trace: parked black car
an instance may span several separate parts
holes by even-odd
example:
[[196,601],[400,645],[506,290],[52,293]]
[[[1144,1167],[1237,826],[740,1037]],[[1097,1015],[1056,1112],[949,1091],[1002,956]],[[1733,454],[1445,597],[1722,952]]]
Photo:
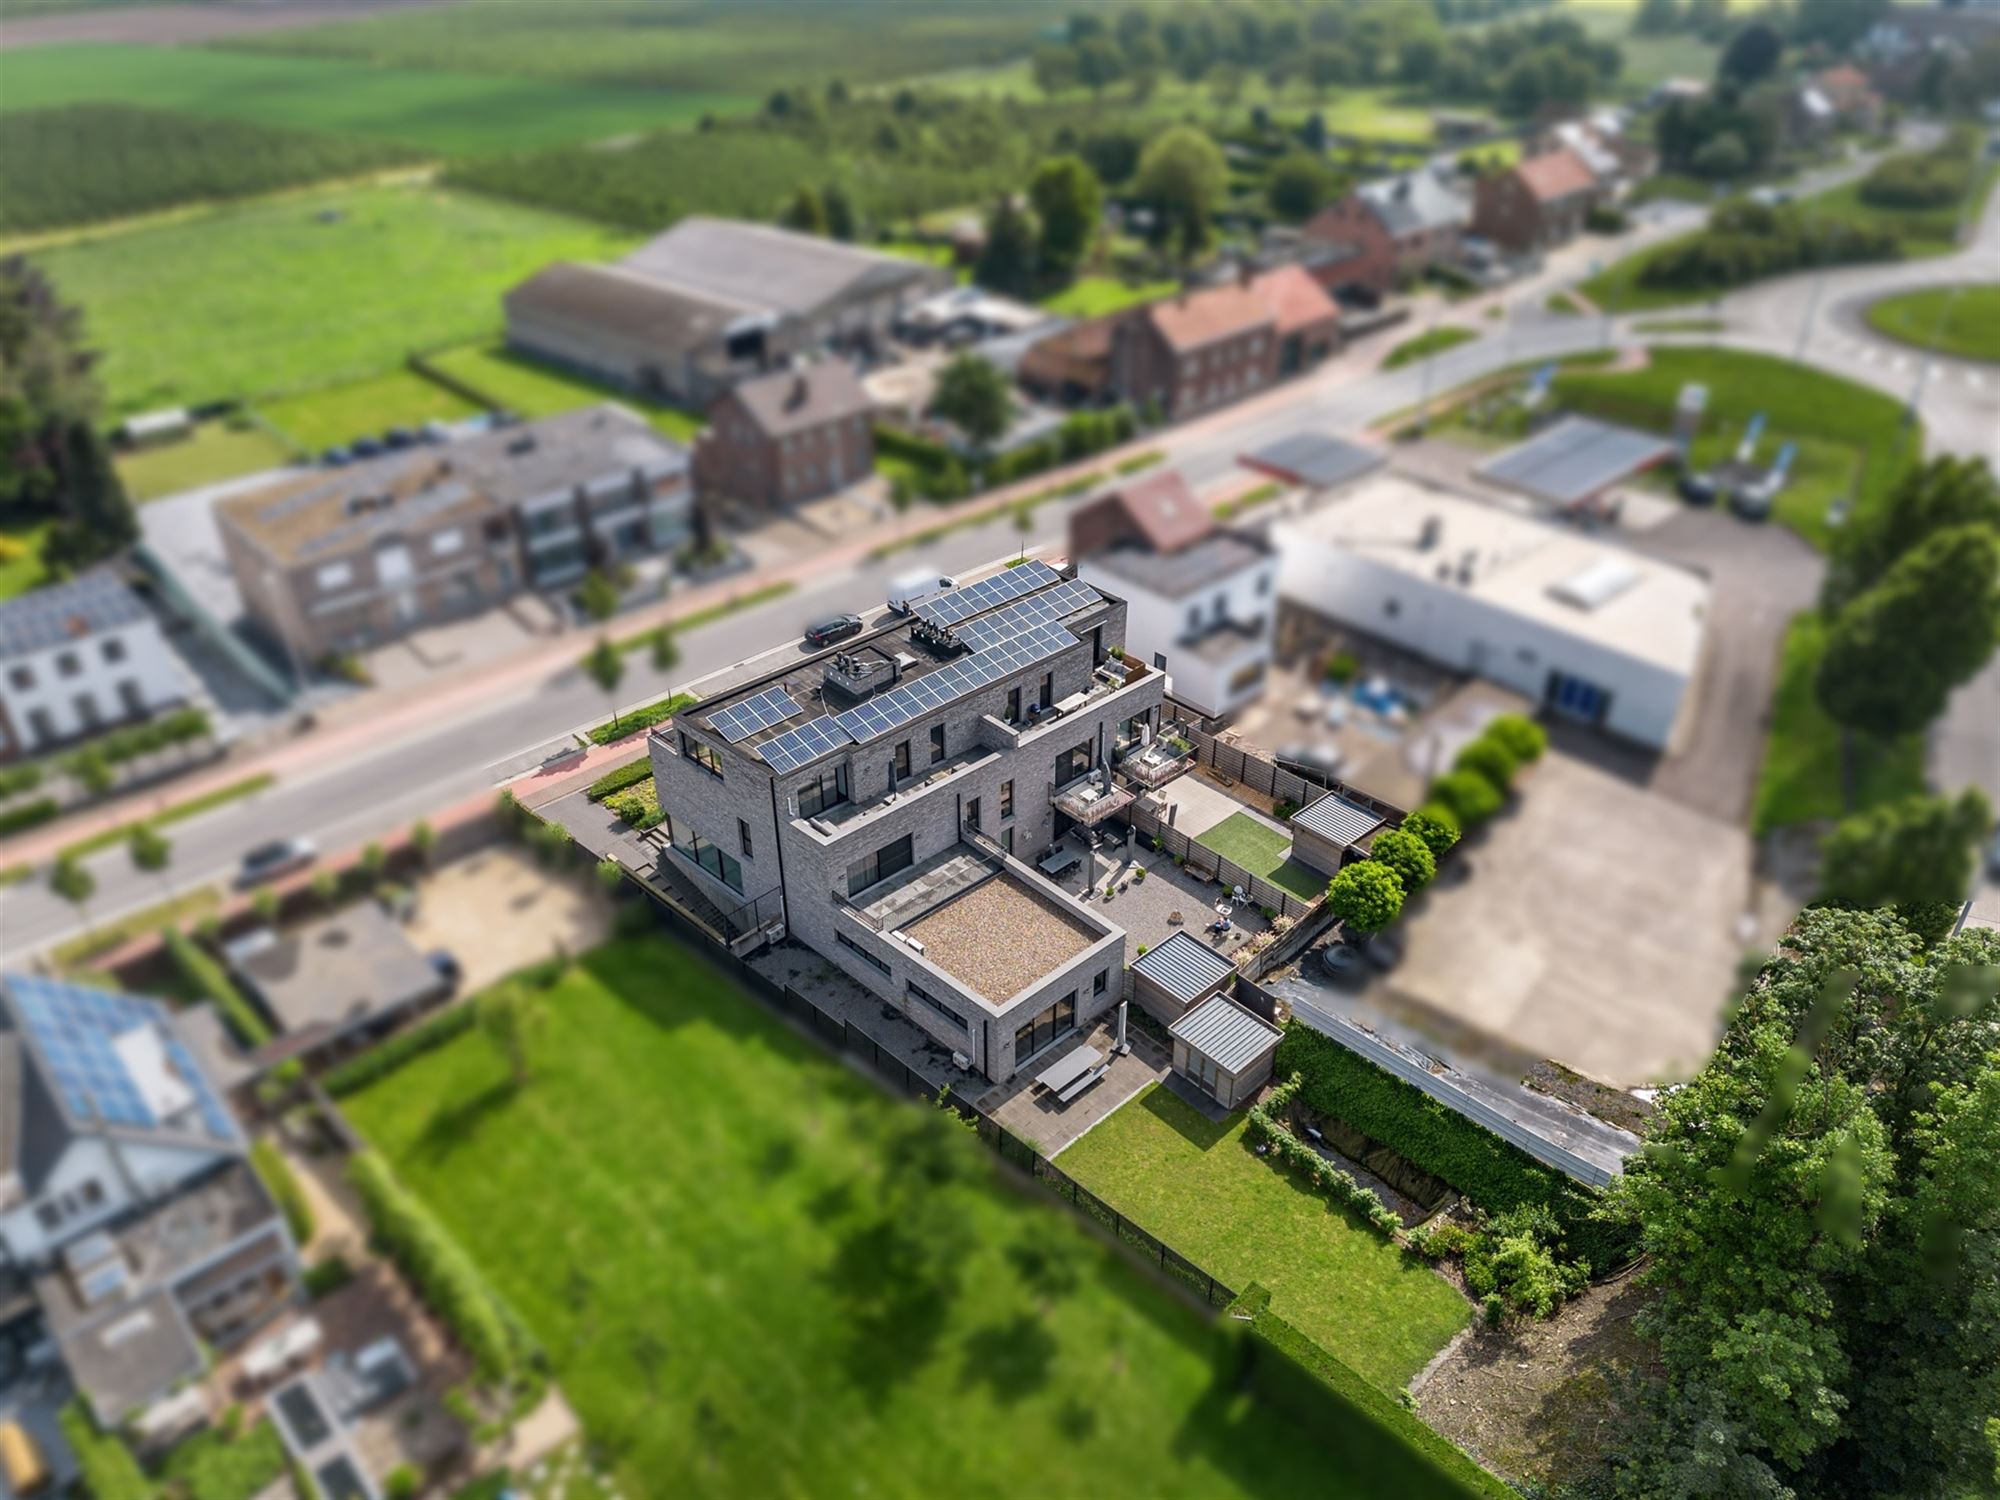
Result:
[[863,623],[860,616],[850,613],[830,618],[811,625],[804,631],[804,639],[812,646],[821,647],[835,643],[860,633]]
[[1682,475],[1677,487],[1682,498],[1695,505],[1709,505],[1714,503],[1717,497],[1717,487],[1713,479],[1704,474],[1690,472]]

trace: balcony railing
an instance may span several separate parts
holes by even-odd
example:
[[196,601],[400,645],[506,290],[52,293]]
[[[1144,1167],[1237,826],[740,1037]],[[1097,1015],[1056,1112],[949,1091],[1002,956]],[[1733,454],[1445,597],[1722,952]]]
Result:
[[1148,744],[1132,748],[1116,762],[1117,775],[1129,785],[1145,790],[1156,790],[1192,769],[1196,763],[1192,747],[1183,750],[1166,738],[1156,737]]
[[1135,794],[1129,789],[1116,783],[1108,772],[1097,768],[1053,791],[1051,801],[1055,808],[1086,827],[1094,827],[1120,813],[1133,802]]

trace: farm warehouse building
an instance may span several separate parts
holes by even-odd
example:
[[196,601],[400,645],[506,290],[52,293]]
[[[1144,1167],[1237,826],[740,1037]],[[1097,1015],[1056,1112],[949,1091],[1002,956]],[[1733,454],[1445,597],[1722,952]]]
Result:
[[1681,702],[1700,660],[1709,585],[1692,572],[1502,508],[1383,474],[1304,514],[1275,524],[1272,538],[1282,561],[1279,590],[1285,602],[1438,662],[1520,691],[1560,715],[1595,725],[1648,747],[1665,748],[1671,739]]
[[505,294],[508,343],[523,351],[671,401],[703,407],[740,381],[776,367],[785,357],[823,348],[864,345],[883,336],[906,311],[955,282],[950,269],[890,256],[859,247],[757,223],[690,217],[610,266],[555,262]]

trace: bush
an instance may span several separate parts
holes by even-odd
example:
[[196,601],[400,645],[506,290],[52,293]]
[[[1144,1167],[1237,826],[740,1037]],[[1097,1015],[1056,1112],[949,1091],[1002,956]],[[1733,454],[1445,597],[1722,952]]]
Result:
[[1326,669],[1326,678],[1333,683],[1345,685],[1352,682],[1359,673],[1360,664],[1356,655],[1349,651],[1343,650],[1337,652],[1329,659]]
[[1808,222],[1795,207],[1769,207],[1744,198],[1717,207],[1704,231],[1651,251],[1638,278],[1641,285],[1689,291],[1721,290],[1797,269],[1897,259],[1902,250],[1895,232],[1874,225],[1817,217]]
[[428,1209],[400,1183],[379,1153],[367,1149],[350,1160],[349,1174],[380,1246],[396,1263],[435,1315],[447,1326],[487,1382],[508,1382],[540,1359],[530,1337],[483,1278],[466,1252],[433,1217]]
[[1287,1027],[1274,1064],[1278,1074],[1301,1074],[1300,1099],[1308,1106],[1337,1119],[1395,1151],[1496,1216],[1526,1204],[1549,1210],[1569,1253],[1601,1271],[1623,1263],[1633,1252],[1631,1229],[1596,1217],[1599,1197],[1414,1087],[1378,1068],[1330,1038],[1295,1023]]
[[679,693],[619,717],[616,722],[607,721],[589,731],[589,737],[596,745],[605,745],[665,722],[696,703],[698,699],[693,694]]
[[220,963],[191,938],[172,926],[161,930],[160,938],[167,955],[184,980],[198,992],[213,1002],[243,1043],[254,1048],[269,1041],[272,1034],[263,1017],[230,979]]
[[76,1458],[80,1470],[81,1492],[95,1500],[152,1500],[155,1491],[126,1444],[118,1433],[100,1431],[79,1398],[70,1401],[59,1411],[59,1425],[64,1438]]
[[1486,726],[1483,737],[1497,742],[1522,766],[1540,760],[1547,746],[1547,733],[1544,727],[1524,714],[1510,713],[1498,716]]
[[1450,818],[1462,829],[1472,827],[1496,814],[1502,805],[1501,794],[1487,777],[1469,770],[1456,770],[1438,779],[1431,788],[1431,799],[1448,811]]
[[1268,1092],[1249,1112],[1248,1134],[1253,1141],[1268,1144],[1273,1161],[1299,1174],[1333,1201],[1358,1213],[1378,1232],[1392,1239],[1401,1228],[1401,1221],[1373,1191],[1360,1185],[1352,1176],[1299,1140],[1283,1122],[1283,1112],[1300,1090],[1302,1079],[1295,1073],[1282,1084]]
[[1384,830],[1377,835],[1371,849],[1369,858],[1386,866],[1396,874],[1406,896],[1414,895],[1430,883],[1436,872],[1436,860],[1431,848],[1417,833],[1401,828]]
[[1540,1319],[1549,1317],[1565,1300],[1581,1291],[1588,1283],[1590,1268],[1587,1262],[1562,1258],[1565,1246],[1562,1228],[1548,1207],[1537,1204],[1523,1204],[1495,1217],[1472,1236],[1464,1251],[1464,1269],[1468,1288],[1482,1298],[1498,1295],[1506,1310]]
[[1482,736],[1465,745],[1454,759],[1453,766],[1455,772],[1469,772],[1484,778],[1502,798],[1508,793],[1519,768],[1517,760],[1498,740],[1488,736]]
[[354,1278],[353,1269],[344,1258],[334,1254],[305,1269],[301,1281],[310,1299],[319,1300],[338,1290]]
[[412,1464],[404,1463],[394,1468],[383,1479],[383,1493],[386,1500],[414,1500],[423,1488],[423,1476]]
[[55,818],[61,810],[55,799],[43,797],[0,812],[0,838],[38,826]]
[[1389,865],[1369,859],[1345,867],[1331,879],[1328,890],[1328,906],[1348,928],[1371,935],[1392,923],[1401,912],[1405,893],[1401,880]]
[[26,762],[0,770],[0,799],[38,788],[43,778],[42,766],[34,762]]
[[1458,826],[1443,809],[1421,808],[1404,817],[1401,829],[1418,837],[1432,853],[1434,863],[1457,844],[1460,837]]
[[310,1242],[316,1228],[310,1205],[289,1164],[279,1150],[269,1140],[258,1140],[252,1146],[250,1156],[256,1174],[283,1214],[294,1241],[301,1247]]
[[415,1058],[472,1029],[476,1022],[475,1008],[462,1003],[439,1012],[427,1020],[392,1037],[325,1073],[321,1083],[336,1100],[380,1080]]

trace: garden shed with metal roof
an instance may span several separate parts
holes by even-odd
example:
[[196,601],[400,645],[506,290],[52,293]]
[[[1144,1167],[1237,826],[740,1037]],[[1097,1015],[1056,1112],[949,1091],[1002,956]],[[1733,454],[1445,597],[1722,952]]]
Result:
[[1149,1014],[1170,1027],[1193,1007],[1226,987],[1236,971],[1232,962],[1188,932],[1178,930],[1163,943],[1140,955],[1131,966],[1130,994]]
[[1192,1009],[1171,1027],[1174,1068],[1197,1084],[1223,1106],[1232,1109],[1251,1098],[1271,1077],[1275,1052],[1282,1035],[1278,1028],[1229,996],[1218,992]]

